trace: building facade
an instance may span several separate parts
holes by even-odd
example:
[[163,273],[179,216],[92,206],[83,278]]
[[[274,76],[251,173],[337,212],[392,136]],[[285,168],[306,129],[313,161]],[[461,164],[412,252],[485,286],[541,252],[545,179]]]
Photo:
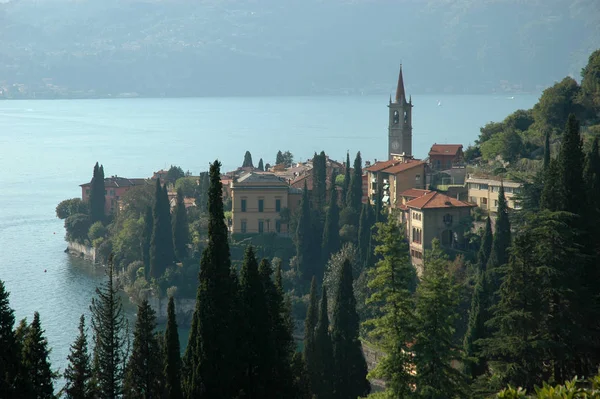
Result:
[[[110,214],[119,209],[119,202],[122,196],[133,187],[142,185],[149,184],[149,179],[137,178],[132,179],[114,176],[104,179],[105,191],[105,214]],[[89,199],[91,187],[91,182],[80,185],[82,192],[82,200],[86,203]]]
[[430,166],[434,171],[447,170],[454,168],[452,167],[460,166],[464,166],[463,144],[439,144],[435,143],[431,148],[428,154]]
[[393,102],[391,96],[388,106],[389,110],[388,135],[388,159],[392,160],[394,154],[412,156],[412,101],[411,97],[407,102],[403,80],[402,66],[400,66],[400,70],[395,98]]
[[386,161],[375,162],[372,166],[366,168],[368,185],[367,190],[368,200],[373,203],[381,188],[382,201],[384,205],[393,208],[397,208],[402,202],[399,195],[410,188],[426,189],[426,163],[422,161],[404,157],[400,158],[395,157],[394,159]]
[[508,208],[513,209],[520,209],[520,204],[513,198],[521,192],[523,184],[505,180],[503,181],[486,178],[468,177],[466,181],[468,201],[476,205],[482,209],[493,213],[497,212],[498,204],[499,187],[503,184]]

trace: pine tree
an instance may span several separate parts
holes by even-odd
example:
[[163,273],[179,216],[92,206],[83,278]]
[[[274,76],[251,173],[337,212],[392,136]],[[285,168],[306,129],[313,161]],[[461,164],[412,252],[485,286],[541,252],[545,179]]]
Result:
[[164,365],[165,394],[167,399],[183,399],[182,386],[181,376],[181,361],[179,336],[175,310],[174,298],[169,296],[167,315],[167,323],[165,333],[165,354]]
[[423,274],[417,290],[416,321],[417,333],[414,348],[415,355],[414,362],[416,369],[416,385],[418,397],[430,399],[440,399],[460,397],[465,397],[464,390],[464,376],[456,369],[452,367],[451,362],[460,358],[459,352],[453,342],[454,324],[458,316],[456,310],[458,302],[457,287],[452,281],[448,267],[448,260],[440,248],[438,239],[434,239],[432,243],[432,250],[426,255]]
[[335,375],[333,371],[335,365],[333,355],[333,345],[329,330],[328,308],[327,297],[327,292],[324,286],[321,299],[318,320],[314,335],[315,361],[315,377],[311,382],[312,391],[319,399],[334,398],[334,381]]
[[305,182],[300,208],[300,212],[296,232],[296,252],[297,262],[300,274],[306,281],[315,275],[315,264],[318,259],[315,255],[315,250],[314,246],[315,238],[313,235],[313,225],[310,204],[307,187]]
[[189,229],[187,216],[187,212],[184,201],[182,189],[177,190],[177,201],[174,213],[175,216],[173,220],[173,234],[174,248],[176,257],[180,262],[187,258],[188,245],[190,240],[189,237]]
[[162,370],[163,372],[162,356],[157,336],[155,332],[156,326],[156,313],[145,298],[137,308],[137,318],[134,333],[132,352],[129,358],[125,372],[125,379],[124,384],[125,396],[132,398],[160,398],[162,387]]
[[85,326],[85,316],[81,314],[79,326],[79,334],[76,340],[71,346],[70,353],[68,357],[69,364],[65,370],[64,375],[66,382],[64,389],[67,398],[72,399],[90,399],[94,397],[93,387],[91,383],[92,373]]
[[90,197],[89,195],[90,209],[91,223],[104,220],[105,198],[105,188],[103,167],[98,165],[97,161],[94,167],[93,176],[90,187]]
[[566,126],[561,145],[559,156],[559,172],[560,176],[558,192],[560,196],[560,210],[576,213],[581,210],[581,187],[583,187],[583,182],[584,157],[582,149],[582,144],[580,136],[580,131],[579,122],[573,114],[570,114]]
[[276,155],[276,159],[275,164],[278,165],[282,164],[286,161],[285,160],[281,151],[282,150],[278,150],[277,154]]
[[[337,191],[334,183],[333,185],[332,183],[330,191],[329,205],[327,209],[323,233],[322,252],[322,261],[324,265],[328,261],[331,254],[336,253],[340,248],[339,225],[339,209],[337,201]],[[332,176],[332,181],[335,181],[335,172]]]
[[14,313],[9,304],[9,294],[6,290],[4,282],[0,279],[0,397],[7,398],[16,397],[17,393],[17,372],[19,368],[19,352],[15,335],[13,328],[15,320]]
[[[511,230],[508,212],[508,208],[505,197],[503,184],[501,184],[498,196],[498,203],[496,224],[492,244],[492,249],[487,263],[486,270],[490,292],[495,296],[500,286],[501,275],[500,268],[508,262],[509,255],[508,250],[511,244]],[[492,297],[492,305],[496,302]]]
[[403,234],[394,218],[390,218],[386,224],[378,224],[377,245],[375,252],[382,257],[370,272],[370,280],[368,285],[372,292],[367,303],[378,306],[379,312],[376,318],[367,321],[367,325],[372,328],[370,336],[379,343],[385,354],[371,373],[372,377],[386,380],[386,393],[389,397],[402,398],[411,396],[414,377],[411,372],[412,359],[411,350],[407,345],[413,341],[415,335],[414,326],[414,305],[411,297],[416,279],[416,272],[409,259],[408,247]]
[[58,374],[52,371],[49,359],[50,351],[47,340],[44,335],[45,331],[41,327],[39,312],[35,312],[33,321],[26,331],[23,344],[21,357],[24,377],[31,392],[21,392],[22,397],[43,398],[54,398],[53,380],[57,378]]
[[197,358],[193,364],[196,370],[187,392],[200,393],[210,398],[229,398],[239,393],[235,378],[240,366],[235,348],[231,344],[235,339],[236,322],[233,318],[236,292],[236,287],[230,272],[231,266],[227,226],[225,226],[222,196],[222,185],[220,177],[220,163],[216,160],[210,167],[208,242],[201,259],[198,291],[195,311],[197,322],[197,332],[190,332],[191,336],[195,336],[196,342],[191,344],[196,346]]
[[316,278],[313,277],[310,290],[308,307],[304,324],[304,334],[303,357],[311,384],[313,387],[318,379],[318,368],[316,364],[317,355],[315,345],[315,330],[318,320],[318,299]]
[[335,374],[334,383],[335,398],[341,399],[363,397],[370,393],[371,388],[367,376],[368,371],[359,336],[359,319],[356,309],[356,300],[354,295],[351,262],[347,258],[343,265],[338,283],[337,294],[334,306],[331,337],[333,345],[334,365]]
[[251,154],[249,151],[246,151],[244,157],[244,159],[242,167],[247,167],[254,168]]
[[362,198],[363,194],[362,185],[362,163],[361,156],[360,152],[358,152],[355,159],[354,164],[352,175],[349,186],[346,201],[346,206],[354,209],[357,215],[360,213],[360,209],[362,205]]
[[102,286],[96,289],[97,297],[92,299],[92,303],[90,309],[92,313],[92,328],[94,335],[94,366],[93,370],[94,378],[98,386],[98,395],[102,398],[113,398],[121,396],[124,368],[125,363],[128,356],[127,349],[128,335],[127,326],[117,288],[113,284],[113,275],[114,271],[112,254],[108,263],[108,279]]
[[260,171],[265,171],[263,160],[264,159],[260,158],[259,161],[257,169]]
[[152,235],[154,222],[152,207],[148,206],[145,213],[144,218],[144,228],[142,238],[142,259],[144,264],[145,276],[146,279],[149,280],[150,272],[150,251],[152,239]]
[[351,178],[350,169],[350,161],[349,152],[347,152],[347,156],[345,164],[345,175],[342,188],[342,196],[341,201],[344,206],[348,206],[347,199]]
[[370,204],[363,204],[361,211],[359,220],[358,235],[358,248],[361,266],[362,265],[364,268],[368,260],[369,254],[370,241],[371,233],[371,224],[369,218],[369,212]]

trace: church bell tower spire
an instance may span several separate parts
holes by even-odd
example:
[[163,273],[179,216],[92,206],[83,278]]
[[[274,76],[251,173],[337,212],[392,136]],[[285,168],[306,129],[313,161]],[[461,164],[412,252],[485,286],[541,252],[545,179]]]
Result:
[[403,78],[403,74],[402,65],[400,65],[400,69],[394,102],[390,102],[388,106],[389,110],[388,147],[388,151],[389,159],[393,159],[394,154],[398,155],[403,154],[406,156],[412,156],[412,98],[407,102]]

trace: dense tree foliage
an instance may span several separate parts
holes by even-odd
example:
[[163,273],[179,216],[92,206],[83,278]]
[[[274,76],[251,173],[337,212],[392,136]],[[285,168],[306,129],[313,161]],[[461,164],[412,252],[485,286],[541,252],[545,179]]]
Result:
[[311,386],[313,394],[318,398],[334,398],[335,382],[335,363],[333,355],[333,347],[329,329],[329,319],[328,310],[327,291],[326,287],[323,287],[319,309],[318,317],[318,321],[314,330],[314,358],[312,361],[312,371]]
[[347,155],[346,160],[344,164],[345,168],[344,169],[344,178],[342,188],[342,196],[341,200],[343,205],[347,207],[347,198],[351,177],[350,170],[351,172],[350,163],[350,159],[349,152],[347,152]]
[[295,237],[296,251],[296,255],[298,270],[303,279],[307,282],[314,276],[319,276],[319,269],[321,255],[320,246],[320,235],[317,236],[314,234],[317,221],[315,221],[311,209],[309,194],[305,183],[300,205],[299,214]]
[[0,279],[0,397],[15,397],[18,391],[17,380],[17,373],[20,367],[19,364],[20,360],[18,346],[13,328],[15,320],[13,309],[10,308],[9,299],[9,294],[6,290],[4,282]]
[[79,198],[74,198],[70,199],[64,200],[59,203],[56,208],[56,214],[59,219],[65,219],[72,215],[77,214],[85,214],[89,213],[89,203],[84,202]]
[[185,174],[182,168],[178,166],[171,165],[168,171],[167,170],[166,178],[165,180],[170,183],[173,184],[179,179],[185,177]]
[[178,189],[176,203],[174,211],[173,228],[173,234],[174,250],[176,258],[180,261],[182,261],[188,257],[188,245],[190,240],[189,235],[189,228],[188,223],[187,210],[185,205],[182,191]]
[[[346,199],[346,206],[354,210],[355,214],[359,216],[362,204],[362,198],[363,194],[362,187],[362,161],[360,152],[358,152],[355,159],[354,163],[351,177]],[[359,224],[355,222],[355,225]]]
[[21,371],[26,388],[18,393],[23,397],[30,398],[50,399],[55,397],[54,392],[53,381],[58,377],[57,373],[52,371],[49,359],[50,350],[47,340],[44,335],[45,331],[41,327],[39,312],[35,312],[32,323],[27,327],[23,338],[21,352]]
[[181,384],[181,367],[182,367],[180,346],[177,322],[176,319],[174,299],[172,295],[169,299],[167,313],[167,323],[165,333],[165,350],[164,367],[165,395],[170,399],[183,399],[183,394]]
[[[337,252],[340,247],[339,224],[339,210],[336,186],[333,183],[330,188],[329,204],[328,205],[325,217],[325,222],[323,231],[322,252],[321,260],[324,265],[327,262],[332,254]],[[335,180],[335,174],[332,175],[332,180]]]

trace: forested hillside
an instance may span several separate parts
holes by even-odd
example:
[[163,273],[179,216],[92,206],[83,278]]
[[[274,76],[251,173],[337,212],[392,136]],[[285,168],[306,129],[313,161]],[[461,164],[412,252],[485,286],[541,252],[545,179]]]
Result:
[[[595,0],[537,0],[525,2],[514,0],[383,1],[353,0],[220,1],[84,0],[0,0],[0,89],[14,97],[35,91],[44,97],[44,90],[57,96],[68,96],[79,90],[93,91],[79,95],[101,95],[134,92],[144,95],[256,95],[328,93],[386,93],[392,90],[399,63],[403,61],[407,74],[407,89],[412,93],[438,92],[469,93],[500,91],[531,91],[545,87],[568,74],[578,76],[588,56],[600,43],[600,8]],[[20,94],[13,88],[15,83],[25,85]]]

